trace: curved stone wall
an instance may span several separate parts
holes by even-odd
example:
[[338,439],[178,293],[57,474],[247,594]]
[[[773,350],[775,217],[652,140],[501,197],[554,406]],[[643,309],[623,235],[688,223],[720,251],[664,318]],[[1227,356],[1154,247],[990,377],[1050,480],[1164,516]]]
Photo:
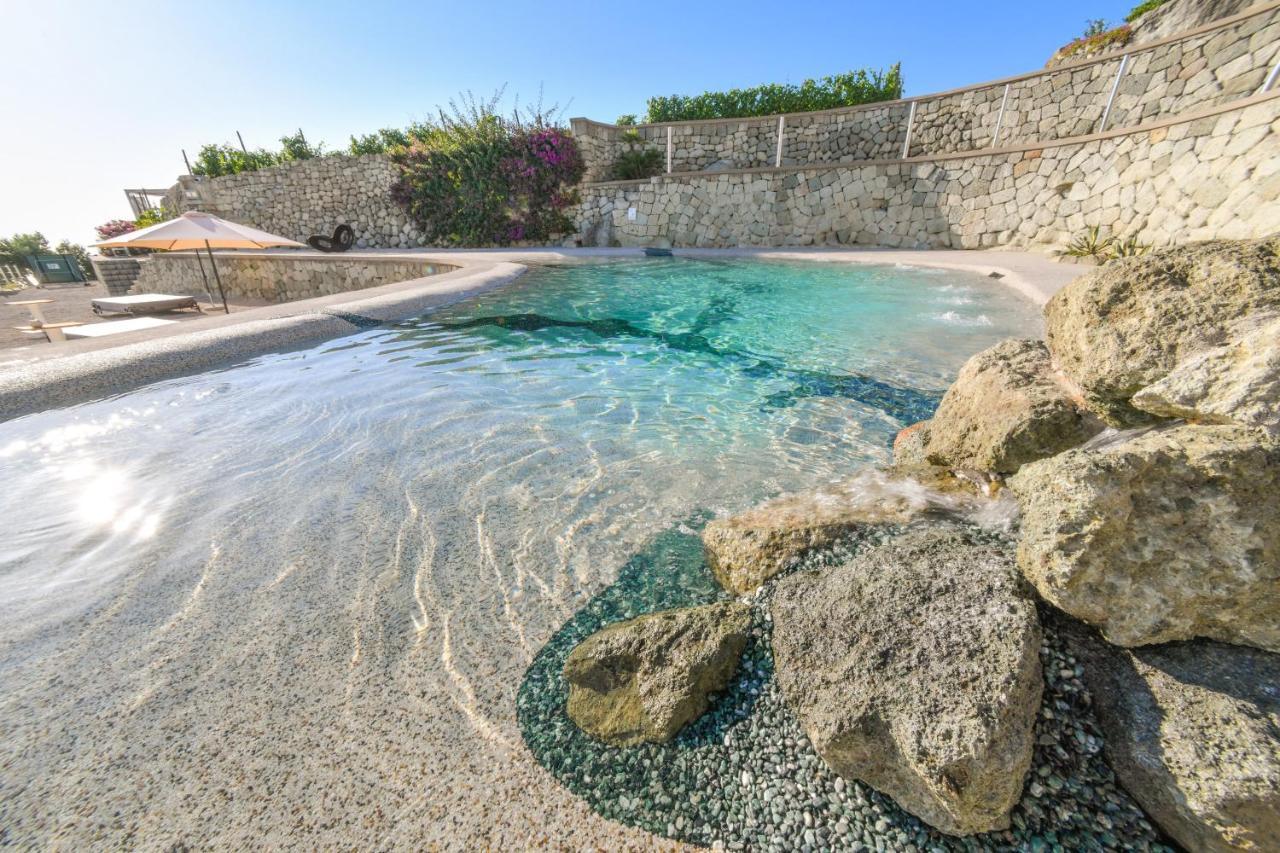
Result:
[[917,161],[891,161],[666,176],[645,181],[586,186],[578,215],[579,232],[587,244],[651,245],[666,240],[677,246],[783,246],[864,244],[916,248],[985,248],[1003,246],[1059,245],[1091,226],[1154,245],[1200,239],[1263,236],[1280,230],[1280,91],[1249,98],[1244,104],[1215,108],[1137,129],[969,155],[948,155]]

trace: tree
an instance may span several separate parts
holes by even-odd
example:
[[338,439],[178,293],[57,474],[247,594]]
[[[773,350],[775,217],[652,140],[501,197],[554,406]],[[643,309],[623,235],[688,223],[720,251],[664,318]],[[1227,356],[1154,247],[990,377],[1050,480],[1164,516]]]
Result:
[[14,259],[23,260],[28,255],[51,252],[47,239],[39,232],[18,233],[7,239],[0,239],[0,256],[7,256]]
[[59,254],[63,254],[73,256],[85,277],[91,281],[96,277],[86,249],[82,246],[63,239],[56,247],[55,251]]

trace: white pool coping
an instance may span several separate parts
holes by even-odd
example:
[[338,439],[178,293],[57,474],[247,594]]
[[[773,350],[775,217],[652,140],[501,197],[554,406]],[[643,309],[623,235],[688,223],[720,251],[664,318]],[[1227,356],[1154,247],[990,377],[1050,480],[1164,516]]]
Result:
[[[201,318],[145,330],[36,348],[0,370],[0,421],[122,393],[153,382],[189,374],[268,353],[287,350],[355,333],[363,320],[394,323],[508,283],[526,271],[529,265],[643,255],[643,248],[565,249],[463,250],[369,250],[342,254],[343,261],[363,257],[438,262],[459,268],[449,272],[361,290]],[[674,255],[688,257],[735,257],[917,266],[992,275],[1040,305],[1085,270],[1032,253],[999,251],[840,249],[742,249],[675,249]],[[295,257],[330,257],[317,252],[287,252]],[[247,252],[243,255],[275,254],[279,252]]]

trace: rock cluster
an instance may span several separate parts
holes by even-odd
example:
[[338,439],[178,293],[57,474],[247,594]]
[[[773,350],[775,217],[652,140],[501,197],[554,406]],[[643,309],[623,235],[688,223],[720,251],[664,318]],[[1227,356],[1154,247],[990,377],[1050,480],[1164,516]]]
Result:
[[[1083,677],[1093,690],[1111,767],[1162,828],[1191,850],[1274,849],[1280,842],[1280,552],[1280,394],[1280,240],[1185,246],[1106,266],[1072,283],[1047,306],[1048,342],[1006,341],[969,360],[932,419],[903,429],[894,443],[894,467],[801,495],[789,495],[708,525],[703,535],[707,562],[725,590],[769,603],[776,687],[822,760],[839,776],[869,784],[942,833],[969,835],[1008,828],[1032,759],[1036,720],[1056,713],[1039,705],[1045,679]],[[570,715],[589,731],[617,742],[664,739],[703,709],[748,618],[723,604],[721,612],[662,614],[605,629],[579,646],[566,665]],[[1041,627],[1034,592],[1077,649],[1078,663],[1057,673],[1041,673]],[[972,523],[997,516],[1001,499],[1015,500],[1021,512],[1016,554]],[[691,647],[668,625],[722,618],[729,634],[700,628]],[[849,537],[861,538],[862,550],[815,564],[815,551],[838,555]],[[1143,428],[1103,431],[1099,419]],[[1026,787],[1038,798],[1045,788],[1034,778]]]

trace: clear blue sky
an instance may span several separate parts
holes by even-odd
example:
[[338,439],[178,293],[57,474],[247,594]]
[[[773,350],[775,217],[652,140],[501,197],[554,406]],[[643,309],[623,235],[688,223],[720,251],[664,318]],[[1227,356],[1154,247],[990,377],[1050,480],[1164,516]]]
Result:
[[1136,0],[915,0],[911,2],[554,2],[239,2],[135,2],[131,0],[2,0],[5,84],[0,89],[0,235],[38,229],[51,239],[91,243],[95,223],[130,215],[122,188],[170,185],[183,170],[180,149],[192,154],[205,142],[233,141],[238,129],[250,146],[276,147],[278,137],[301,126],[310,140],[344,147],[350,135],[425,117],[462,89],[486,95],[503,84],[528,101],[542,85],[547,103],[570,104],[565,115],[611,120],[621,113],[643,113],[647,96],[783,82],[901,61],[908,95],[919,95],[1040,68],[1055,48],[1079,35],[1089,17],[1120,21]]

